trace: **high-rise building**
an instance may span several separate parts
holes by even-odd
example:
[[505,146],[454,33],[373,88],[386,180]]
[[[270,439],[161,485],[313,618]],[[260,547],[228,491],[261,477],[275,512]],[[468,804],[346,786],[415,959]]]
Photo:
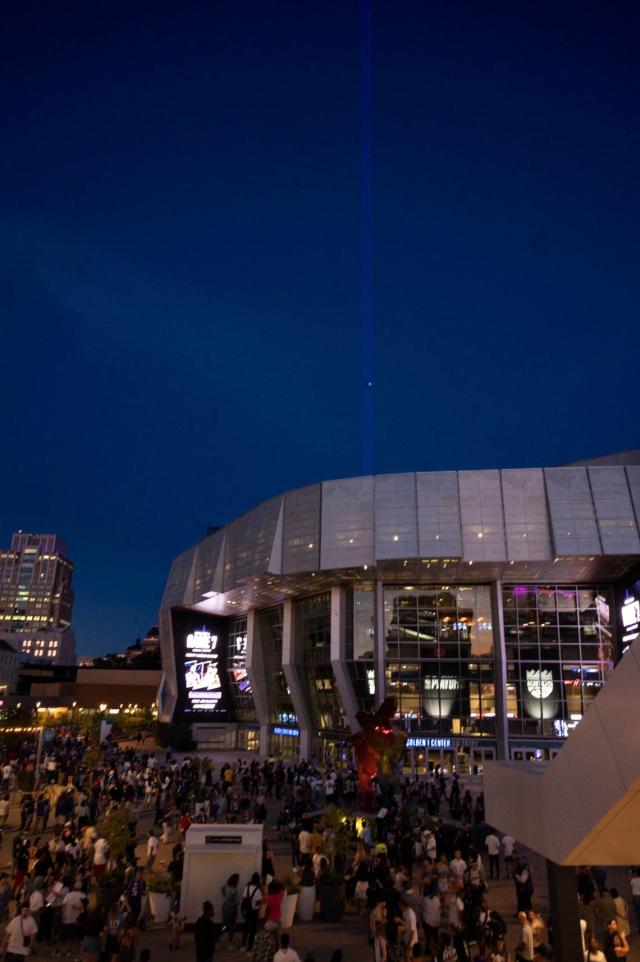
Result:
[[75,640],[71,624],[73,600],[72,576],[74,567],[66,555],[66,546],[56,534],[32,534],[20,531],[13,534],[9,550],[0,551],[0,637],[21,653],[23,660],[37,659],[62,664],[73,664],[75,660]]

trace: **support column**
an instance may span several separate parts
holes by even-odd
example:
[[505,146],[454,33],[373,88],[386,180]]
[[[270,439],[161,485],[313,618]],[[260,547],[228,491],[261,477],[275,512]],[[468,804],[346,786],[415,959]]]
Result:
[[381,705],[386,696],[386,682],[385,661],[386,651],[384,605],[384,587],[382,581],[376,581],[375,585],[374,630],[374,662],[376,697],[376,706]]
[[269,755],[269,740],[270,700],[263,654],[261,629],[259,613],[254,609],[250,609],[247,614],[247,641],[246,662],[247,674],[250,682],[256,714],[260,726],[259,743],[260,755],[265,756]]
[[496,752],[498,760],[507,760],[509,756],[508,721],[507,714],[506,681],[507,683],[506,653],[502,591],[502,582],[498,581],[491,584],[491,597],[494,663],[495,709],[496,741]]
[[554,958],[560,959],[564,962],[583,962],[583,956],[580,931],[576,876],[575,868],[571,866],[562,866],[546,859],[550,909],[553,931],[553,944]]
[[331,666],[347,721],[352,734],[360,728],[356,718],[358,707],[357,701],[349,675],[346,659],[346,589],[335,585],[331,590],[331,638],[330,653]]
[[305,700],[304,691],[300,678],[300,667],[297,663],[294,624],[294,606],[292,600],[288,600],[283,603],[283,629],[282,662],[284,674],[291,694],[292,701],[298,721],[298,725],[300,734],[299,753],[301,760],[307,760],[311,757],[312,739],[312,725],[310,709]]

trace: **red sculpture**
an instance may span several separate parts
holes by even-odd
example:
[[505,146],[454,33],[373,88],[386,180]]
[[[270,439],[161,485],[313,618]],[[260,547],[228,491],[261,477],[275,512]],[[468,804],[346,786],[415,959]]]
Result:
[[358,722],[361,726],[361,730],[352,735],[352,743],[355,750],[358,779],[358,807],[366,812],[376,811],[376,796],[372,782],[376,776],[389,779],[392,775],[403,750],[406,734],[394,728],[392,721],[398,706],[394,698],[388,697],[374,713],[359,711],[356,716]]

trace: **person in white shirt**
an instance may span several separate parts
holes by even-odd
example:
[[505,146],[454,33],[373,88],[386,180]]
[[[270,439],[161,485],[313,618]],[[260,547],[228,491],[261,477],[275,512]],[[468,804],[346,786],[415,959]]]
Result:
[[151,828],[148,833],[147,848],[147,862],[146,866],[147,872],[151,872],[155,861],[159,845],[159,841],[154,832]]
[[456,881],[461,881],[467,868],[466,863],[462,858],[460,850],[455,850],[454,857],[449,864],[449,869],[452,876]]
[[584,956],[585,962],[606,962],[606,957],[604,953],[601,949],[599,943],[595,937],[591,937],[589,943],[589,948],[585,952]]
[[417,923],[416,915],[413,909],[410,905],[405,905],[402,912],[402,917],[401,921],[404,928],[402,938],[404,946],[406,961],[410,962],[412,950],[413,946],[418,942]]
[[290,947],[290,939],[289,934],[285,933],[281,935],[280,942],[280,949],[275,954],[273,958],[273,962],[301,962],[300,958],[297,952]]
[[518,921],[521,927],[520,932],[520,941],[516,948],[516,956],[517,962],[533,962],[534,958],[534,949],[533,932],[528,920],[525,912],[518,912]]
[[32,943],[38,931],[38,927],[30,913],[28,903],[23,903],[20,908],[20,912],[7,924],[0,949],[1,954],[26,957],[32,953]]
[[511,835],[507,834],[502,837],[502,847],[505,865],[505,874],[507,879],[512,878],[513,872],[513,853],[515,846],[515,840]]
[[298,835],[298,841],[299,853],[301,857],[311,854],[311,840],[312,836],[310,831],[307,828],[303,828]]
[[109,846],[107,841],[104,837],[100,837],[95,840],[94,846],[93,863],[93,874],[96,876],[102,874],[105,870],[108,859],[108,854]]
[[500,879],[500,871],[499,856],[501,844],[498,837],[493,830],[485,837],[485,843],[489,859],[489,878],[494,879],[494,868],[495,870],[495,878]]
[[434,951],[438,944],[441,917],[441,901],[438,895],[434,892],[427,889],[427,893],[424,897],[421,904],[421,915],[428,947]]

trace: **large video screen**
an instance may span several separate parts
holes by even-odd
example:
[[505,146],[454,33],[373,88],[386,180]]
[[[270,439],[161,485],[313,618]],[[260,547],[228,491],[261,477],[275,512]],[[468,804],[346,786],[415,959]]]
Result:
[[231,702],[226,669],[226,650],[227,644],[225,619],[180,609],[172,611],[173,629],[179,697],[174,717],[184,716],[189,719],[201,721],[208,720],[225,721],[230,719]]

